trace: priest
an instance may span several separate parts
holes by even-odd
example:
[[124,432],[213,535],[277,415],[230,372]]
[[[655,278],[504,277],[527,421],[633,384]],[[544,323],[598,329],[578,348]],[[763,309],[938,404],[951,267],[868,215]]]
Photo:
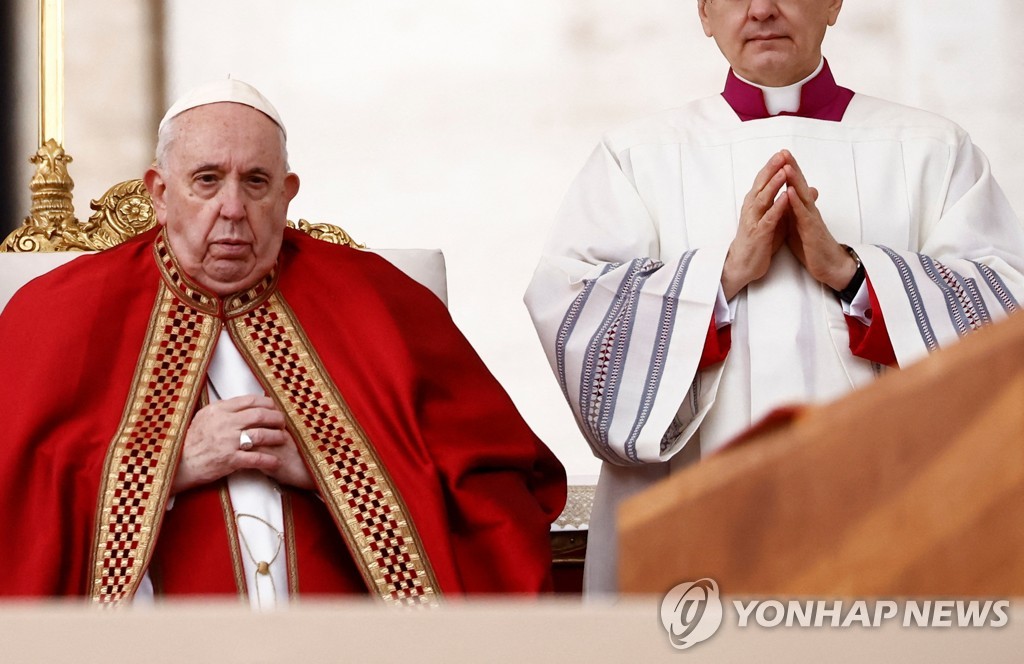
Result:
[[75,260],[23,287],[0,317],[0,395],[5,415],[0,458],[1,596],[84,596],[99,604],[144,603],[166,595],[235,596],[262,610],[311,595],[368,595],[389,603],[435,603],[445,595],[472,593],[540,594],[550,583],[549,527],[565,502],[565,472],[549,450],[536,438],[434,295],[375,254],[323,242],[285,228],[288,205],[299,189],[299,178],[288,170],[284,125],[274,107],[252,86],[230,79],[197,88],[171,107],[160,126],[156,164],[144,175],[160,227],[114,249]]
[[[622,499],[710,453],[773,410],[787,404],[828,400],[869,382],[890,367],[905,366],[987,324],[1015,312],[1024,289],[1024,231],[980,151],[961,128],[942,117],[856,93],[837,84],[820,49],[827,29],[836,23],[843,0],[697,0],[699,19],[730,64],[723,93],[610,131],[571,185],[525,299],[556,377],[594,453],[604,461],[591,520],[585,586],[588,592],[615,592],[615,507]],[[700,533],[678,546],[700,546]]]

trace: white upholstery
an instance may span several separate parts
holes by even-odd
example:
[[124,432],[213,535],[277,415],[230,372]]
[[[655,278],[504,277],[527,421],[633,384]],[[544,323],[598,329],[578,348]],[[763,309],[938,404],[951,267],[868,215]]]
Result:
[[[83,255],[81,252],[50,252],[46,253],[0,253],[0,312],[4,308],[15,292],[30,280],[49,271],[62,264]],[[442,252],[437,249],[372,249],[411,277],[428,288],[447,305],[447,287],[445,262]]]
[[446,266],[443,252],[439,249],[368,249],[388,260],[410,277],[428,288],[447,306],[448,302],[447,292]]
[[48,252],[46,253],[0,253],[0,311],[5,308],[7,303],[17,290],[27,282],[55,268],[62,264],[83,255],[79,252]]

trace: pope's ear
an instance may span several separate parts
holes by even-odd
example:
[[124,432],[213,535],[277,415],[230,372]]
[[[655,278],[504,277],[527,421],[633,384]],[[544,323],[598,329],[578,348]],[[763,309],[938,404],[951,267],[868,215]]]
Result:
[[146,172],[143,179],[145,185],[149,193],[157,220],[160,225],[164,225],[165,221],[166,203],[165,198],[166,188],[166,184],[159,170],[154,167],[150,167]]
[[300,186],[300,178],[294,173],[288,172],[285,177],[284,184],[285,198],[290,202],[295,197],[299,190]]

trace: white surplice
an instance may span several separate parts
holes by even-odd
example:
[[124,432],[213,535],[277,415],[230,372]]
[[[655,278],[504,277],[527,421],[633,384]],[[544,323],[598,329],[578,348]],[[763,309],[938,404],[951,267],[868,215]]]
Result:
[[[871,381],[882,368],[851,354],[842,306],[832,291],[812,279],[785,246],[776,254],[768,274],[733,299],[732,348],[723,364],[697,371],[729,244],[734,237],[741,204],[757,173],[777,150],[789,149],[820,196],[816,204],[835,238],[859,253],[878,299],[901,367],[1016,309],[1024,288],[1024,230],[990,172],[988,162],[960,127],[934,114],[855,94],[841,123],[787,116],[743,122],[718,94],[609,132],[571,186],[525,299],[554,372],[586,438],[604,463],[590,523],[586,584],[588,592],[615,590],[614,509],[623,498],[716,449],[779,405],[830,400]],[[699,546],[699,534],[679,546]]]

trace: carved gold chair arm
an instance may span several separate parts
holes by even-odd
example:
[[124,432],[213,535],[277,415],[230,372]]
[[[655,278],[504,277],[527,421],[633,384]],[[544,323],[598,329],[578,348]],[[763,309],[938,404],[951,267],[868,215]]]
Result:
[[309,235],[314,238],[326,241],[332,243],[356,248],[365,249],[365,245],[357,242],[344,230],[337,226],[327,223],[312,223],[300,218],[296,223],[288,219],[287,223],[288,227],[296,229]]
[[112,247],[154,227],[157,222],[151,199],[141,179],[133,179],[116,184],[99,198],[90,202],[90,207],[94,212],[83,226],[84,231],[95,251]]

